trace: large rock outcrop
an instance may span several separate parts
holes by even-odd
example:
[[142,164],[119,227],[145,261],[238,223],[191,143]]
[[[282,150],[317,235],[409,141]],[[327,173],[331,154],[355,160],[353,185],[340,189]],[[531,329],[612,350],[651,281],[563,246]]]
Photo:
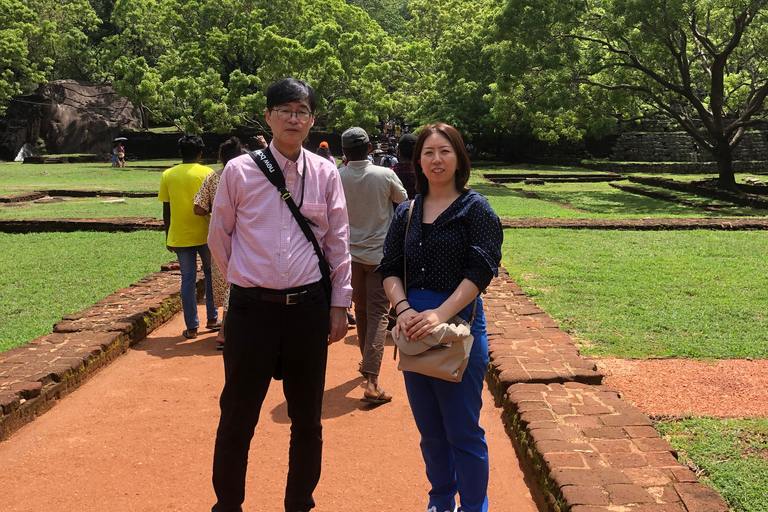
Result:
[[0,119],[0,160],[12,160],[25,142],[35,143],[39,138],[43,140],[48,153],[109,153],[114,139],[123,130],[141,128],[139,111],[127,99],[118,97],[113,87],[107,84],[90,84],[69,80],[60,80],[41,85],[35,94],[16,98],[10,104],[5,118]]

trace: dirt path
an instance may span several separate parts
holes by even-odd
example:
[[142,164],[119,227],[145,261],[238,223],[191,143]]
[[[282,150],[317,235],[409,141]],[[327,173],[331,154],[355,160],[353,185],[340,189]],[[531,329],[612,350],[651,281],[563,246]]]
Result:
[[[224,380],[220,354],[215,350],[213,332],[188,341],[180,337],[184,321],[179,314],[50,410],[0,445],[0,509],[6,512],[56,511],[208,511],[215,500],[210,480],[213,445],[218,418],[218,397]],[[344,341],[331,346],[325,395],[323,475],[315,495],[318,512],[387,511],[424,511],[428,485],[418,447],[418,435],[408,407],[402,380],[391,359],[392,346],[388,346],[381,378],[382,385],[396,397],[392,403],[371,409],[360,402],[362,380],[356,372],[359,353],[354,329]],[[289,425],[282,390],[273,381],[251,448],[245,511],[281,511],[287,464]],[[486,389],[481,421],[487,433],[491,456],[490,509],[495,512],[537,512],[536,508],[490,393]]]
[[755,360],[735,359],[711,361],[680,359],[650,359],[646,360],[607,358],[591,358],[605,375],[604,383],[618,389],[625,400],[650,415],[733,417],[768,417],[768,360]]

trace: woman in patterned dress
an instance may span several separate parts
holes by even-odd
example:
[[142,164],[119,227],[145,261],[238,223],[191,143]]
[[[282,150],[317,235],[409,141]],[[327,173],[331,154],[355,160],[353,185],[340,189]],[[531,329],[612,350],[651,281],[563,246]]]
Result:
[[[222,169],[209,173],[204,179],[199,191],[194,198],[194,211],[196,215],[204,216],[210,214],[223,169],[228,161],[242,154],[243,147],[238,137],[232,137],[220,145],[219,152],[219,159],[222,163]],[[225,322],[229,300],[229,286],[215,262],[212,259],[212,278],[214,302],[215,307],[223,307],[222,326],[216,338],[218,349],[223,349],[225,338]]]

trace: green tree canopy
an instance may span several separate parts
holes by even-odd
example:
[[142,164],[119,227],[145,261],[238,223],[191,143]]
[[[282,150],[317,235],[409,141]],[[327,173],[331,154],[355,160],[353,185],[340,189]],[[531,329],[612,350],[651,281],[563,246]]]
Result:
[[[614,113],[625,118],[642,114],[668,117],[676,121],[702,146],[710,152],[718,163],[721,187],[735,188],[731,156],[747,128],[766,121],[764,100],[768,92],[767,44],[768,19],[765,0],[603,0],[596,2],[563,2],[555,0],[508,0],[499,22],[498,37],[511,51],[498,54],[497,69],[514,71],[506,76],[500,72],[495,104],[501,109],[510,96],[524,100],[526,93],[511,94],[516,77],[534,85],[532,90],[542,91],[549,84],[555,92],[547,95],[545,113],[555,112],[554,120],[560,115],[571,116],[574,125],[584,117],[583,105],[589,106],[596,114],[608,114],[615,105]],[[582,107],[568,101],[568,97],[581,100]],[[552,97],[558,97],[563,101],[546,105]]]
[[53,65],[53,59],[46,57],[39,60],[30,58],[35,54],[36,47],[42,43],[43,32],[40,27],[37,15],[21,0],[0,0],[0,116],[5,112],[7,101],[13,97],[27,91],[43,81]]
[[115,87],[142,107],[155,120],[173,123],[181,129],[197,132],[207,129],[226,131],[239,124],[249,124],[264,128],[264,86],[285,76],[295,76],[313,83],[320,99],[318,121],[332,129],[344,129],[352,122],[372,129],[380,117],[392,110],[392,100],[381,82],[391,64],[383,56],[390,45],[384,31],[362,10],[339,0],[318,1],[314,0],[221,0],[214,3],[201,0],[116,0],[111,21],[119,32],[105,40],[104,60],[114,61]]

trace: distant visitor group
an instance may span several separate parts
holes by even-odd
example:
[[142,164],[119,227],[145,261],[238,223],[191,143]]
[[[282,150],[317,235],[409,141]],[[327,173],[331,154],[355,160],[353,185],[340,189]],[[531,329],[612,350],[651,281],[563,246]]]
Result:
[[[220,398],[221,413],[215,443],[212,478],[217,500],[213,512],[242,512],[249,447],[271,380],[281,380],[292,425],[284,506],[286,512],[307,512],[316,506],[312,495],[320,477],[323,444],[321,418],[328,346],[345,337],[350,323],[356,323],[361,358],[357,368],[365,386],[360,400],[374,407],[394,400],[378,380],[388,328],[401,352],[400,364],[413,417],[421,437],[421,448],[431,489],[424,502],[427,512],[486,512],[489,462],[484,430],[479,424],[482,387],[488,360],[487,339],[481,294],[496,274],[501,257],[502,227],[486,198],[468,188],[470,160],[462,137],[454,127],[440,123],[421,127],[415,136],[400,122],[384,122],[379,128],[384,138],[374,142],[362,127],[350,127],[341,136],[340,168],[325,141],[313,152],[302,147],[316,118],[317,98],[311,84],[289,77],[267,87],[265,115],[273,140],[256,137],[243,143],[234,136],[219,146],[220,171],[199,164],[205,146],[200,136],[186,135],[177,142],[182,163],[163,172],[159,191],[168,250],[175,253],[179,263],[185,338],[197,338],[200,327],[196,299],[198,255],[205,278],[206,329],[218,331],[217,346],[222,350],[225,382]],[[361,495],[360,509],[367,508]]]

